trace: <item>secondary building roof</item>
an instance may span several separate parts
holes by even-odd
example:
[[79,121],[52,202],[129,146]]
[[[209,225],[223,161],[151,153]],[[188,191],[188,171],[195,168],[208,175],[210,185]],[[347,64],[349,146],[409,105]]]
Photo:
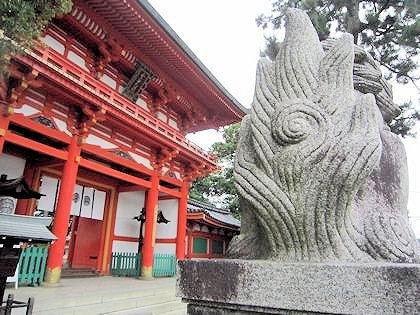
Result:
[[8,214],[4,214],[0,213],[0,238],[11,238],[15,239],[19,241],[28,241],[49,242],[58,238],[48,230],[47,226],[50,225],[52,218],[46,217],[39,217],[27,216]]
[[209,224],[226,228],[234,230],[239,230],[240,226],[240,221],[232,216],[231,212],[227,210],[219,208],[213,206],[193,199],[189,199],[187,206],[187,219],[197,220]]

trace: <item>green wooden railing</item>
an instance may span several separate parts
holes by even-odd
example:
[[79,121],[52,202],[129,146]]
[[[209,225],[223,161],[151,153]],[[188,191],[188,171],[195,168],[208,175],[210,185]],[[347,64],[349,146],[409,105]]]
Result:
[[112,275],[116,276],[137,277],[140,275],[141,257],[138,253],[133,253],[116,252],[112,253],[112,257],[110,271]]
[[[137,253],[114,252],[112,255],[111,266],[110,271],[113,276],[117,276],[136,277],[140,276],[141,256]],[[170,277],[176,275],[176,260],[175,255],[167,254],[155,254],[154,257],[153,273],[153,277]]]
[[176,273],[176,260],[175,255],[167,254],[155,254],[154,256],[153,273],[153,277],[171,277],[175,275]]
[[40,285],[43,280],[46,266],[46,262],[48,254],[48,244],[43,246],[34,246],[23,249],[20,256],[19,262],[18,283],[21,284],[37,286]]

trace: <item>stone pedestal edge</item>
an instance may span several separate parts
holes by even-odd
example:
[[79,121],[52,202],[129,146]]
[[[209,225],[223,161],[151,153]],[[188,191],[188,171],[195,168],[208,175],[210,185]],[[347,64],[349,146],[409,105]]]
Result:
[[420,264],[398,264],[386,263],[364,264],[312,263],[283,263],[263,261],[223,260],[185,260],[178,263],[177,295],[188,303],[189,314],[236,314],[259,313],[284,314],[310,314],[314,313],[331,314],[414,314],[420,310]]

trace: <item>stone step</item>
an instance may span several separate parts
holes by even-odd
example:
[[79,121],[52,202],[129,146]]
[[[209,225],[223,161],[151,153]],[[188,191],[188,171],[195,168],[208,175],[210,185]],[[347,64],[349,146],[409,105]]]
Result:
[[61,278],[80,278],[93,277],[97,277],[100,275],[99,274],[96,270],[92,269],[63,269],[61,274]]

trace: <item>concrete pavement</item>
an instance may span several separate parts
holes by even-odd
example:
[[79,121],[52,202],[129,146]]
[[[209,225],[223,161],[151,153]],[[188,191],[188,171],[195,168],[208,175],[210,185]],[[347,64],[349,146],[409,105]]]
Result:
[[[14,294],[16,300],[25,301],[31,296],[35,297],[34,314],[39,315],[77,315],[104,314],[133,315],[160,314],[173,315],[186,314],[186,304],[182,303],[179,298],[175,297],[175,278],[157,278],[153,280],[142,280],[133,278],[113,277],[92,277],[94,278],[62,279],[57,287],[21,287],[16,290],[12,288],[6,290],[5,299],[9,293]],[[11,313],[17,315],[25,314],[24,309],[16,309]]]

